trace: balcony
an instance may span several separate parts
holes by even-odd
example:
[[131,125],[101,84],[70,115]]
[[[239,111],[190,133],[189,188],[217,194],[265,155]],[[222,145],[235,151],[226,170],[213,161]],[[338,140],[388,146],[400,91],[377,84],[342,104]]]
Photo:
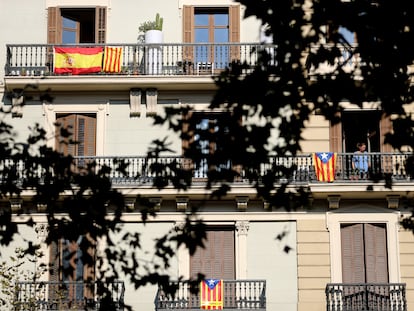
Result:
[[98,283],[94,282],[89,283],[81,282],[39,282],[17,282],[17,287],[16,300],[13,302],[14,310],[18,311],[31,310],[46,310],[50,311],[67,310],[100,310],[101,303],[106,305],[113,304],[116,310],[124,310],[124,283],[120,281],[113,282],[107,286],[110,296],[110,300],[98,298],[97,294],[98,288]]
[[335,284],[331,283],[326,286],[327,311],[407,311],[407,306],[405,294],[406,285],[401,283],[373,284]]
[[[188,159],[176,156],[164,156],[156,158],[150,158],[143,156],[87,156],[87,157],[74,157],[75,166],[80,168],[84,167],[89,163],[95,162],[97,169],[104,167],[110,168],[109,177],[115,185],[149,185],[157,176],[157,169],[164,167],[163,173],[174,177],[178,170],[187,169],[191,171],[193,182],[203,182],[207,180],[209,167],[206,161],[196,165]],[[409,153],[367,153],[370,165],[369,174],[356,174],[352,168],[353,153],[338,153],[335,168],[335,177],[333,183],[366,183],[374,181],[391,181],[396,184],[401,183],[413,182],[411,176],[406,172],[405,165],[408,158],[413,155]],[[293,157],[269,157],[268,162],[262,164],[258,172],[259,176],[263,176],[275,167],[284,166],[293,169],[290,176],[280,176],[279,181],[284,182],[288,181],[295,184],[323,183],[316,179],[315,171],[311,154],[304,154]],[[43,168],[31,168],[30,177],[25,169],[25,163],[21,161],[16,162],[9,160],[3,160],[0,164],[1,170],[0,179],[6,182],[7,178],[24,179],[37,177],[41,181],[44,174]],[[241,174],[235,178],[234,183],[248,184],[245,170],[238,168],[233,168]],[[229,162],[215,169],[232,169],[231,163]],[[122,161],[124,171],[116,169]]]
[[[223,280],[223,310],[266,310],[266,280]],[[197,289],[192,291],[189,283],[184,282],[180,282],[172,285],[177,288],[174,295],[165,294],[160,288],[158,291],[155,298],[155,310],[200,310],[200,297]]]
[[[112,44],[108,45],[96,44],[81,44],[74,46],[66,45],[58,47],[103,47],[107,46],[122,48],[121,71],[115,74],[127,76],[142,75],[161,76],[214,75],[228,67],[234,62],[246,62],[247,69],[257,64],[259,52],[265,49],[273,54],[275,45],[263,45],[259,43],[181,43],[150,44],[140,43],[138,44]],[[7,44],[7,59],[5,67],[5,76],[10,77],[35,76],[57,76],[54,71],[54,45],[42,44]],[[101,71],[90,75],[106,76],[114,74]]]

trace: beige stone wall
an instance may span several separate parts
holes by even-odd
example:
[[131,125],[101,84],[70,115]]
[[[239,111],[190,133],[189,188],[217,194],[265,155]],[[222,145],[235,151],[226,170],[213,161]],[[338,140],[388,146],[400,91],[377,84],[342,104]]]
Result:
[[330,282],[330,264],[329,241],[329,234],[326,228],[325,218],[318,219],[299,219],[297,222],[297,245],[298,267],[298,311],[316,311],[325,310],[326,306],[325,288],[326,284]]
[[408,310],[414,309],[414,235],[411,231],[401,230],[399,233],[400,262],[401,282],[406,283],[406,295],[408,306]]
[[305,125],[307,126],[303,132],[303,136],[304,140],[300,142],[301,148],[303,153],[319,152],[326,151],[330,151],[329,138],[329,122],[325,120],[324,116],[316,115],[311,115],[309,121]]

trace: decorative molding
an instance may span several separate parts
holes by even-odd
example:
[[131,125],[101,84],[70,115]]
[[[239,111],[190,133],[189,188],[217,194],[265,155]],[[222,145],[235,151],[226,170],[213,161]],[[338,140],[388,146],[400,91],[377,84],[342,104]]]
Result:
[[238,210],[246,210],[247,208],[249,198],[246,196],[239,196],[235,198]]
[[153,205],[154,210],[159,211],[161,208],[162,198],[160,197],[151,197],[150,199],[149,197],[149,202],[155,205]]
[[340,195],[328,195],[327,199],[329,207],[329,209],[338,209],[339,207],[340,197],[341,199]]
[[189,201],[189,198],[187,197],[177,197],[176,200],[177,210],[183,211],[187,209]]
[[130,90],[130,116],[133,117],[139,117],[141,114],[141,97],[142,93],[141,89],[137,88],[134,88]]
[[21,118],[23,115],[24,95],[14,93],[15,96],[13,96],[12,101],[12,108],[11,113],[12,111],[12,117],[17,118]]
[[270,203],[267,201],[263,201],[263,207],[265,210],[269,210],[270,208]]
[[21,210],[22,209],[23,199],[19,198],[12,198],[8,201],[10,202],[10,207],[12,212],[17,212]]
[[399,195],[389,195],[385,198],[387,199],[388,207],[390,209],[397,209],[399,207],[399,203],[400,197]]
[[239,236],[242,235],[247,235],[249,228],[249,221],[238,221],[235,223],[235,227]]
[[37,211],[40,212],[46,212],[47,208],[47,204],[45,203],[37,203]]
[[146,100],[147,116],[153,116],[157,114],[157,109],[158,93],[157,89],[153,88],[151,88],[146,90]]
[[37,235],[38,239],[43,240],[45,239],[48,233],[48,228],[47,224],[43,223],[37,223],[34,228]]

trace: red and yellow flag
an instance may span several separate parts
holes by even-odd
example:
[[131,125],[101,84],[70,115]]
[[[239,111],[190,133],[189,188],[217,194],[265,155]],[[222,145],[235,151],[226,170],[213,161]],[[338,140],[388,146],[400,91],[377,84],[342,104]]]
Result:
[[223,309],[223,281],[216,279],[208,279],[201,282],[200,287],[200,308],[210,310],[219,310]]
[[103,70],[105,72],[116,73],[121,72],[122,58],[122,54],[123,50],[122,47],[105,47],[104,55]]
[[318,153],[314,153],[313,156],[315,170],[316,176],[318,181],[332,182],[335,178],[336,153],[328,152],[322,152]]
[[58,74],[62,74],[69,73],[75,75],[83,74],[100,72],[102,67],[103,47],[54,47],[54,73]]

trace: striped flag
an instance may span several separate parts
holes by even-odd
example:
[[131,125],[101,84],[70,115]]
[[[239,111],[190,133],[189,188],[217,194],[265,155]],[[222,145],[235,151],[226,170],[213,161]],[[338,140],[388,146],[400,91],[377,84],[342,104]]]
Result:
[[319,153],[315,153],[313,154],[313,158],[316,176],[318,181],[332,182],[335,178],[336,153],[328,152],[323,152]]
[[59,74],[69,73],[75,75],[83,74],[100,72],[102,67],[103,47],[92,47],[88,48],[78,47],[54,47],[54,73]]
[[201,309],[214,310],[219,310],[223,309],[223,281],[216,279],[208,279],[201,282],[200,287],[200,305]]
[[123,51],[122,47],[105,47],[104,55],[103,70],[105,72],[116,73],[121,72],[122,57],[122,53]]

